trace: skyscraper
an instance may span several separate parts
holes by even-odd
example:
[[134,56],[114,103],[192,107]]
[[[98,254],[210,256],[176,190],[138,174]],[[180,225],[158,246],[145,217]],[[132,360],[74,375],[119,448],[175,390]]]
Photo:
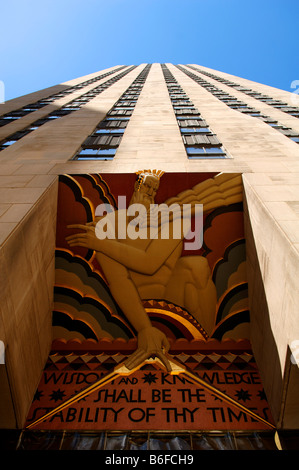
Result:
[[[98,388],[100,407],[91,408],[89,416],[82,407],[77,409],[76,425],[93,421],[88,429],[108,431],[114,422],[114,430],[145,429],[176,431],[244,431],[260,429],[297,430],[299,426],[298,386],[299,300],[297,280],[299,239],[298,208],[299,107],[294,94],[194,64],[183,65],[153,63],[134,66],[117,66],[0,104],[1,228],[1,338],[4,346],[1,374],[2,428],[22,429],[78,392],[82,385],[67,391],[56,375],[56,389],[43,389],[51,371],[85,373],[85,387],[91,385],[81,364],[98,379],[136,351],[138,334],[143,328],[136,319],[140,301],[154,329],[161,331],[170,344],[169,355],[189,372],[179,384],[163,375],[164,389],[157,381],[164,365],[148,363],[132,375],[116,377],[129,387],[118,397],[119,389]],[[203,244],[195,251],[174,247],[160,264],[153,263],[165,249],[155,250],[151,259],[140,252],[119,258],[109,249],[69,245],[65,239],[76,232],[68,225],[92,223],[98,215],[98,207],[105,203],[119,212],[124,195],[128,206],[137,182],[158,204],[195,201],[203,205]],[[71,413],[61,420],[50,418],[50,429],[73,429]],[[254,394],[265,398],[265,408],[259,408],[251,400]],[[173,396],[186,405],[182,409],[170,408]],[[214,395],[228,404],[225,409],[210,401]],[[47,392],[51,398],[37,409],[36,404]],[[186,380],[194,380],[195,389],[185,389]],[[152,390],[151,400],[143,395],[144,387]],[[204,417],[197,416],[197,408],[206,406]],[[157,186],[145,188],[145,182],[158,181]],[[205,385],[216,388],[200,394]],[[180,256],[173,261],[171,257],[179,248]],[[106,259],[114,259],[110,271]],[[63,377],[65,387],[71,375]],[[103,356],[109,365],[105,370]]]

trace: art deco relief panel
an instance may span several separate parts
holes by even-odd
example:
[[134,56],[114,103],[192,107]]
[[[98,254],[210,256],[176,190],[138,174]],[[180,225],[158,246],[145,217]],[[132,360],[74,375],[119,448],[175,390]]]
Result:
[[[136,265],[128,268],[132,282],[137,290],[142,303],[152,322],[170,338],[175,339],[181,338],[201,340],[211,338],[222,340],[226,338],[237,339],[249,338],[249,317],[247,297],[247,288],[241,181],[237,175],[231,175],[223,182],[212,174],[174,174],[163,174],[155,198],[155,204],[176,203],[179,195],[188,202],[193,196],[193,203],[204,203],[203,244],[198,250],[188,250],[181,242],[169,248],[173,259],[166,258],[166,240],[152,240],[152,244],[161,245],[156,272],[148,273],[148,260],[136,260]],[[133,174],[106,174],[102,175],[65,175],[60,177],[58,210],[54,326],[54,338],[93,340],[97,341],[104,337],[112,339],[121,338],[127,340],[134,337],[135,330],[120,305],[134,309],[133,299],[129,298],[127,302],[117,302],[110,289],[111,279],[107,280],[107,273],[100,264],[95,250],[74,245],[70,247],[66,239],[70,234],[83,231],[66,228],[71,224],[89,224],[95,217],[96,208],[101,204],[109,204],[116,209],[119,196],[125,196],[127,202],[131,201],[137,176]],[[142,250],[140,240],[131,240],[130,247]],[[191,194],[194,187],[198,188],[198,194]],[[122,289],[119,282],[116,290]],[[233,195],[230,203],[230,191]]]
[[[250,345],[250,316],[248,301],[241,176],[236,174],[194,173],[166,173],[156,170],[143,170],[133,174],[99,174],[61,175],[59,182],[52,349],[27,420],[27,425],[36,429],[113,429],[117,430],[232,429],[273,429],[272,418]],[[149,237],[149,216],[157,207],[166,211],[170,237]],[[174,236],[174,225],[186,204],[189,209],[179,236]],[[137,218],[130,211],[134,204],[141,204],[146,210]],[[165,219],[160,216],[156,228],[160,236]],[[177,208],[178,213],[167,211],[168,207]],[[202,226],[202,238],[196,235]],[[204,208],[200,215],[194,208]]]

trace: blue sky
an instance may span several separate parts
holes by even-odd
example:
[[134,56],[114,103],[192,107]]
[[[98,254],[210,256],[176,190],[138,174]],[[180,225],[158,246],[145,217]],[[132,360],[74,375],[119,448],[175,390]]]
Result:
[[116,65],[160,62],[183,63],[195,63],[290,91],[292,81],[299,80],[299,43],[298,34],[299,0],[104,0],[2,0],[1,9],[0,48],[0,80],[4,83],[6,100]]

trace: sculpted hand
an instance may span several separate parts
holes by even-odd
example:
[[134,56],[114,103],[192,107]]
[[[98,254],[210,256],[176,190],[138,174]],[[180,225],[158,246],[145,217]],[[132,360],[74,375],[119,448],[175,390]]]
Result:
[[86,226],[91,227],[95,227],[99,220],[101,220],[101,217],[97,217],[91,222],[86,223]]
[[171,367],[169,362],[163,351],[168,352],[170,346],[168,341],[165,335],[161,331],[154,327],[147,327],[138,332],[138,347],[136,351],[129,357],[125,363],[125,365],[128,369],[132,369],[138,366],[144,361],[153,355],[158,357],[162,362],[165,366],[168,371],[171,371]]
[[86,232],[74,234],[67,237],[66,236],[66,240],[70,247],[79,246],[94,250],[96,250],[98,245],[99,240],[95,234],[95,227],[90,225],[74,224],[76,225],[70,225],[66,228],[75,228],[80,229]]

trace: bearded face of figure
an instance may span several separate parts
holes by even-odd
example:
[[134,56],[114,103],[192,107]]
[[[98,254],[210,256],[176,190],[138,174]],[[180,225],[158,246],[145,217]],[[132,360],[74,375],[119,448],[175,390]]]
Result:
[[150,209],[150,205],[155,203],[155,196],[159,187],[159,179],[152,175],[146,175],[138,189],[137,183],[135,186],[135,190],[132,198],[130,204],[143,204],[148,211]]

